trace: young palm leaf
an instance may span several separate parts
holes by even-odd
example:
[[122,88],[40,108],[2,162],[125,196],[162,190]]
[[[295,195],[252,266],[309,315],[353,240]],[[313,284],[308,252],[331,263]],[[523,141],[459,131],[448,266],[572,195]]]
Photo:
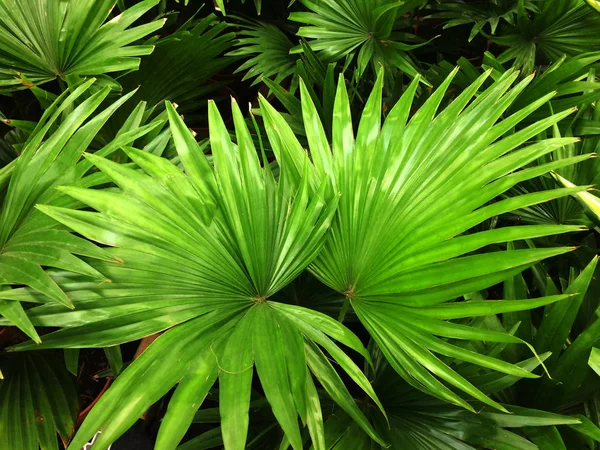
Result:
[[33,84],[41,84],[57,78],[65,79],[67,75],[99,75],[112,72],[137,69],[140,62],[139,56],[151,54],[153,45],[128,45],[163,27],[165,19],[151,22],[128,29],[139,18],[160,1],[158,0],[145,0],[126,10],[108,22],[104,23],[117,0],[70,0],[58,2],[54,0],[0,0],[0,92],[7,92]]
[[575,56],[588,52],[600,51],[600,45],[595,32],[600,26],[600,14],[580,0],[543,0],[538,3],[539,12],[533,14],[531,19],[525,12],[523,6],[524,2],[520,0],[520,9],[515,27],[511,32],[496,36],[487,36],[495,43],[508,48],[498,58],[501,63],[512,61],[514,66],[523,69],[525,73],[531,73],[536,65],[558,61],[563,55]]
[[[489,24],[490,33],[494,35],[499,24],[503,21],[514,26],[519,7],[520,0],[495,0],[472,2],[465,0],[439,0],[437,4],[432,4],[429,8],[436,12],[427,17],[437,19],[449,19],[443,28],[446,29],[461,25],[466,25],[473,24],[471,30],[469,37],[469,41],[476,37]],[[527,0],[522,3],[525,10],[533,11],[537,10],[534,0]]]
[[[409,44],[403,43],[394,39],[393,29],[396,18],[422,4],[423,0],[412,0],[403,3],[396,0],[322,0],[318,1],[308,0],[299,0],[313,12],[292,12],[288,19],[310,25],[299,28],[297,35],[310,39],[310,46],[326,62],[335,62],[345,57],[348,62],[356,56],[357,62],[356,79],[359,80],[370,64],[375,72],[381,64],[393,74],[399,70],[414,78],[418,71],[415,63],[407,52],[423,45],[425,43]],[[299,46],[292,50],[300,53],[303,49]]]
[[[294,449],[302,448],[298,415],[316,440],[320,434],[321,410],[312,379],[313,375],[331,396],[375,441],[382,442],[355,403],[323,350],[378,404],[367,378],[333,340],[338,341],[368,357],[367,351],[353,333],[330,317],[307,309],[268,300],[311,264],[323,244],[339,199],[326,175],[314,176],[315,170],[306,153],[303,158],[305,176],[300,182],[283,174],[276,181],[267,163],[263,169],[240,110],[235,101],[232,106],[237,143],[233,143],[214,102],[209,105],[210,137],[214,169],[172,106],[167,105],[173,139],[185,173],[163,158],[132,148],[124,149],[141,171],[89,154],[88,159],[120,188],[99,190],[65,186],[60,190],[100,212],[75,211],[69,208],[38,206],[42,211],[90,239],[114,247],[108,252],[123,264],[101,262],[94,265],[113,282],[100,288],[80,283],[80,276],[58,275],[57,280],[78,306],[72,314],[62,314],[48,304],[30,311],[34,323],[52,323],[65,328],[45,336],[42,348],[106,346],[133,340],[163,330],[169,329],[123,372],[90,413],[68,449],[78,449],[100,428],[104,429],[94,448],[104,449],[137,420],[144,410],[179,382],[160,430],[156,449],[175,449],[210,387],[219,378],[221,427],[225,449],[243,449],[246,442],[251,385],[254,366],[275,416]],[[31,342],[18,345],[15,349],[41,348]]]
[[[453,337],[466,340],[513,341],[511,336],[484,336],[472,328],[448,323],[443,320],[527,309],[566,298],[554,296],[531,301],[467,302],[445,303],[465,294],[491,286],[525,269],[539,260],[569,252],[571,248],[528,249],[508,252],[482,253],[477,251],[491,244],[581,230],[579,226],[508,227],[470,234],[465,233],[485,220],[501,213],[578,192],[584,188],[557,189],[488,204],[511,186],[550,171],[554,164],[519,170],[534,159],[570,142],[573,138],[551,139],[521,148],[521,144],[573,111],[568,110],[549,117],[503,139],[503,135],[553,95],[547,95],[502,121],[497,120],[532,79],[527,78],[510,89],[518,74],[512,71],[506,73],[473,101],[470,101],[490,72],[484,74],[441,112],[436,111],[453,74],[407,122],[412,99],[419,82],[415,80],[381,125],[383,78],[381,74],[363,112],[355,140],[345,85],[340,79],[334,110],[332,146],[331,150],[314,106],[306,90],[302,89],[304,124],[317,174],[330,173],[336,190],[342,193],[328,241],[310,269],[323,282],[345,296],[390,363],[409,383],[437,397],[468,408],[472,407],[448,387],[442,380],[486,404],[503,409],[498,403],[488,398],[435,354],[466,361],[512,375],[533,377],[520,368],[494,358],[461,350],[440,338]],[[263,112],[272,143],[283,173],[302,177],[304,151],[286,123],[263,100]]]
[[289,54],[293,45],[284,32],[276,26],[268,23],[246,21],[238,25],[241,29],[237,34],[236,49],[228,53],[229,56],[244,57],[250,58],[236,69],[236,73],[245,72],[243,80],[255,78],[253,85],[259,83],[261,79],[275,76],[274,82],[278,84],[295,72],[297,57]]

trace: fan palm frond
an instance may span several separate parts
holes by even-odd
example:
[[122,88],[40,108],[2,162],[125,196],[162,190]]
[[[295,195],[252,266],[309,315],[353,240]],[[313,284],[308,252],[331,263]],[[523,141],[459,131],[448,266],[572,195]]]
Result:
[[151,54],[153,45],[129,45],[162,27],[165,19],[150,22],[133,28],[129,27],[160,0],[144,0],[104,24],[117,0],[73,0],[58,2],[51,0],[34,0],[30,1],[2,0],[0,4],[0,93],[27,87],[32,83],[37,85],[59,78],[64,79],[69,75],[88,76],[137,69],[140,63],[139,56]]
[[[331,173],[334,186],[342,195],[328,241],[310,268],[319,279],[338,292],[343,294],[393,367],[411,384],[439,398],[472,410],[469,403],[448,388],[444,381],[484,403],[503,410],[502,406],[487,397],[440,359],[436,354],[463,360],[515,376],[523,370],[496,359],[460,351],[440,338],[451,337],[500,341],[513,337],[490,336],[485,338],[469,328],[455,327],[442,320],[501,312],[517,306],[526,310],[539,304],[522,302],[447,302],[470,292],[493,285],[543,259],[568,252],[570,248],[552,248],[483,253],[477,251],[490,244],[580,230],[579,226],[512,227],[461,235],[488,218],[527,205],[539,203],[580,191],[585,188],[558,189],[485,205],[516,183],[544,174],[556,167],[571,164],[569,159],[531,169],[518,170],[541,155],[575,140],[571,138],[551,139],[513,151],[530,138],[573,112],[569,110],[553,115],[503,139],[502,135],[549,99],[552,94],[542,98],[502,121],[497,121],[532,78],[527,78],[510,89],[518,74],[509,71],[470,103],[471,98],[489,75],[484,74],[445,109],[436,115],[436,110],[451,80],[453,73],[411,119],[407,121],[417,78],[381,125],[381,75],[365,108],[355,139],[344,81],[339,81],[334,113],[332,145],[328,143],[310,95],[303,88],[302,99],[309,148],[318,174]],[[270,140],[280,142],[272,148],[280,161],[282,173],[301,178],[303,151],[286,122],[273,113],[264,117],[271,132]],[[542,303],[558,301],[559,296],[536,300]]]
[[[294,12],[290,14],[289,20],[307,24],[298,30],[298,36],[307,38],[312,49],[317,52],[324,62],[333,62],[346,58],[347,64],[356,57],[357,62],[356,79],[360,79],[369,65],[376,71],[381,64],[387,71],[394,74],[399,70],[414,78],[419,72],[415,62],[407,52],[426,44],[421,42],[413,43],[405,43],[395,40],[393,35],[395,19],[400,15],[423,3],[421,0],[412,0],[404,3],[393,0],[366,0],[358,2],[354,0],[299,0],[312,12]],[[299,52],[303,49],[299,46],[292,50]]]
[[[306,177],[302,180],[281,175],[276,181],[267,164],[262,168],[239,107],[234,101],[232,106],[237,139],[234,145],[214,104],[209,105],[210,133],[214,170],[174,109],[168,104],[171,131],[185,174],[167,160],[133,148],[125,150],[143,172],[90,154],[86,157],[121,189],[117,190],[64,187],[60,190],[100,212],[88,212],[53,206],[37,206],[41,210],[90,239],[115,248],[108,251],[117,263],[96,263],[99,271],[112,279],[110,285],[90,290],[77,280],[71,289],[69,277],[57,281],[75,301],[77,309],[66,316],[48,305],[29,310],[34,323],[67,324],[65,328],[44,336],[43,344],[25,343],[15,346],[16,351],[34,348],[108,346],[168,330],[123,372],[91,412],[68,448],[80,448],[100,427],[104,430],[95,445],[105,448],[137,420],[141,412],[179,382],[160,431],[158,448],[174,448],[187,430],[197,407],[218,376],[222,435],[226,448],[243,449],[246,442],[251,384],[254,366],[274,414],[294,448],[302,448],[298,417],[302,419],[314,441],[322,438],[321,411],[312,379],[314,375],[331,397],[377,441],[383,443],[359,409],[324,353],[324,349],[364,391],[379,403],[364,375],[332,338],[369,357],[361,342],[351,331],[326,315],[269,300],[311,263],[323,244],[339,199],[326,175],[315,177],[311,161],[304,155]],[[137,382],[141,372],[148,384]],[[172,358],[164,358],[167,347]]]

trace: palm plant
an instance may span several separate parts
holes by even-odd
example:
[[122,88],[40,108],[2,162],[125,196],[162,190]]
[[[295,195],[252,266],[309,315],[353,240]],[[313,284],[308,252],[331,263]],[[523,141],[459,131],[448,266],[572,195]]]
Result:
[[[121,343],[172,327],[119,377],[87,419],[69,448],[78,448],[103,425],[104,431],[95,446],[107,446],[134,422],[139,414],[182,378],[159,437],[159,447],[174,448],[186,430],[199,403],[219,374],[221,416],[224,444],[230,448],[243,448],[246,439],[253,361],[275,415],[295,448],[301,448],[297,419],[298,413],[306,422],[313,437],[318,441],[320,411],[308,367],[334,399],[377,440],[381,441],[356,406],[317,344],[321,345],[376,402],[371,386],[355,364],[329,339],[328,335],[365,355],[367,351],[350,331],[323,315],[267,300],[309,264],[323,243],[338,201],[324,176],[315,185],[283,176],[276,182],[267,166],[262,170],[239,108],[233,104],[237,141],[235,148],[214,105],[210,106],[212,152],[215,164],[214,175],[202,152],[172,107],[168,105],[173,137],[187,177],[167,161],[132,148],[125,150],[147,175],[92,155],[87,157],[121,188],[121,193],[66,187],[60,190],[99,210],[100,214],[55,207],[41,207],[46,213],[95,241],[119,247],[112,259],[123,262],[100,269],[111,276],[111,287],[121,299],[131,299],[119,309],[103,304],[102,324],[91,317],[46,336],[40,348],[103,346]],[[168,290],[173,270],[181,274],[171,300],[166,302],[165,293],[148,288],[156,282],[156,274],[149,276],[148,258],[161,265]],[[163,369],[147,372],[165,346],[169,347],[179,341],[188,356],[181,360],[179,351],[172,353],[179,363],[161,358],[160,367],[169,367],[170,376],[165,378]],[[151,394],[141,384],[139,392],[126,382],[142,370],[157,389]],[[51,323],[56,310],[40,307],[32,310],[35,323]],[[122,409],[123,403],[141,395],[135,410]],[[141,232],[151,221],[160,225],[150,234]],[[122,202],[122,215],[109,205],[116,201]],[[114,331],[102,337],[92,331],[100,328]],[[80,295],[68,288],[68,277],[64,285],[73,299]],[[111,237],[101,231],[111,223]],[[109,420],[108,411],[123,411]],[[181,240],[172,240],[176,229],[181,233]],[[221,236],[220,240],[206,240],[207,235]],[[253,189],[240,196],[242,186]],[[163,184],[169,178],[177,180],[175,184]],[[289,359],[289,371],[281,371]],[[27,349],[26,342],[15,349]],[[305,157],[307,172],[311,164]],[[182,262],[189,268],[182,272]]]
[[[15,450],[106,450],[114,444],[144,449],[142,443],[124,444],[141,430],[158,450],[241,449],[590,450],[600,443],[600,372],[597,262],[600,201],[596,195],[600,86],[596,78],[600,51],[593,37],[598,18],[596,1],[309,0],[287,3],[214,1],[215,14],[200,3],[165,0],[0,0],[0,94],[0,126],[0,445]],[[221,106],[224,92],[231,94],[231,109]]]
[[[120,191],[64,187],[59,190],[99,211],[94,213],[53,206],[38,206],[44,213],[94,241],[116,247],[110,254],[115,263],[96,263],[97,269],[111,279],[111,285],[89,297],[90,286],[67,274],[55,274],[55,281],[76,300],[72,315],[47,304],[29,311],[31,323],[64,327],[45,336],[43,343],[21,343],[13,349],[110,346],[166,329],[170,329],[121,375],[88,417],[69,448],[78,448],[101,427],[105,430],[95,445],[106,448],[149,406],[183,377],[159,435],[160,448],[172,448],[184,434],[198,405],[219,372],[221,428],[227,448],[243,448],[246,437],[253,361],[273,412],[294,448],[302,447],[297,421],[298,414],[306,422],[315,447],[323,447],[320,409],[309,398],[316,399],[307,367],[331,396],[376,442],[384,443],[352,400],[319,346],[323,347],[361,388],[379,404],[370,384],[351,359],[326,336],[332,337],[369,357],[359,340],[341,324],[309,310],[267,300],[309,265],[316,276],[345,297],[395,369],[411,385],[444,400],[473,411],[473,406],[434,377],[432,373],[485,404],[506,411],[430,352],[436,352],[515,376],[535,376],[518,366],[474,352],[463,352],[435,336],[503,342],[523,342],[511,336],[450,324],[439,320],[528,309],[567,298],[559,295],[528,301],[503,301],[495,303],[454,303],[449,308],[435,305],[490,285],[544,258],[570,251],[566,248],[536,249],[459,257],[491,243],[577,231],[579,226],[517,227],[451,239],[447,248],[428,258],[427,247],[395,278],[401,285],[377,280],[375,291],[367,291],[369,275],[388,278],[383,260],[375,267],[363,242],[357,253],[340,253],[361,217],[364,239],[372,241],[367,230],[390,230],[380,241],[391,247],[373,248],[379,256],[397,247],[406,221],[383,214],[348,216],[347,208],[378,208],[394,200],[410,206],[410,196],[400,197],[398,180],[405,163],[390,148],[379,161],[364,160],[371,145],[402,144],[389,125],[405,116],[418,78],[380,128],[381,75],[363,113],[355,145],[348,133],[351,127],[344,81],[339,82],[334,113],[332,156],[310,96],[301,84],[305,127],[313,161],[308,159],[284,119],[263,99],[261,106],[269,141],[281,168],[278,182],[265,164],[262,171],[240,109],[233,103],[237,142],[235,148],[214,105],[209,110],[214,172],[174,110],[169,106],[171,132],[187,177],[168,161],[129,147],[124,150],[146,175],[91,154],[87,158],[120,187]],[[479,165],[500,157],[481,177],[462,188],[472,190],[501,176],[478,197],[483,204],[492,192],[507,190],[514,182],[547,172],[557,164],[516,172],[505,180],[501,175],[573,139],[550,139],[504,157],[500,156],[572,111],[559,113],[491,146],[505,128],[539,106],[534,105],[490,129],[490,135],[479,144],[491,150]],[[487,110],[492,124],[502,112],[488,107],[489,102],[502,103],[506,109],[528,80],[507,92],[516,75],[509,73],[468,108],[469,97],[459,98],[440,114],[439,126],[443,128],[445,115],[460,129],[461,121],[451,115],[464,108],[465,123]],[[446,239],[507,208],[503,202],[471,212],[480,204],[470,204],[442,219],[454,225],[437,239]],[[578,192],[580,188],[555,190],[510,202],[510,209]],[[434,114],[431,106],[445,91],[441,88],[407,126],[406,137],[423,113]],[[376,173],[381,181],[369,197],[356,195]],[[131,382],[142,372],[153,388]],[[425,270],[431,274],[416,284],[412,275]],[[157,278],[171,295],[155,289]],[[387,260],[399,257],[410,263],[410,254],[392,255]],[[107,304],[113,290],[121,301]],[[172,358],[164,358],[164,348],[174,349]],[[468,244],[456,246],[453,241],[467,239]],[[325,234],[332,221],[331,239]],[[470,90],[475,92],[484,76]],[[361,197],[366,205],[354,205]],[[177,289],[171,286],[177,273]],[[169,376],[160,368],[169,366]]]

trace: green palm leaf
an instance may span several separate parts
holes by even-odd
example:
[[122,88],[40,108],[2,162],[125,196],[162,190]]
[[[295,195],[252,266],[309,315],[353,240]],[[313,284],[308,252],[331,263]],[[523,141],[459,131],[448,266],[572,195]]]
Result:
[[514,29],[510,32],[497,36],[488,36],[492,41],[502,46],[509,47],[497,58],[501,63],[512,61],[515,67],[523,69],[525,73],[531,73],[536,65],[559,60],[564,55],[575,56],[588,52],[600,51],[600,46],[594,32],[600,25],[600,14],[582,1],[574,0],[567,1],[543,0],[538,4],[539,11],[530,18],[526,15],[524,10],[520,10]]
[[250,58],[236,69],[236,73],[245,72],[243,80],[254,78],[253,85],[261,81],[262,77],[269,78],[275,75],[274,82],[278,84],[294,73],[298,57],[289,54],[293,45],[284,32],[274,25],[264,22],[255,22],[245,21],[238,25],[242,29],[237,34],[236,49],[227,54],[231,56]]
[[[411,44],[403,43],[394,39],[393,29],[396,18],[424,2],[420,0],[412,0],[404,3],[394,0],[323,0],[319,1],[301,0],[302,4],[309,8],[312,12],[292,12],[288,19],[309,25],[299,28],[297,35],[310,39],[309,43],[312,49],[326,62],[334,62],[346,57],[347,63],[356,57],[357,61],[356,79],[359,80],[370,64],[375,71],[382,64],[389,71],[394,73],[400,70],[411,77],[416,77],[418,70],[415,63],[407,52],[426,44],[420,42]],[[303,49],[299,46],[291,51],[299,52]]]
[[[130,72],[118,79],[126,92],[138,88],[131,104],[135,105],[140,101],[145,101],[151,107],[162,106],[166,100],[179,104],[184,112],[219,87],[220,83],[210,82],[213,77],[232,63],[235,59],[222,56],[231,47],[234,41],[235,33],[228,32],[228,24],[218,20],[213,13],[199,20],[190,20],[172,34],[154,41],[154,52],[142,59],[139,70]],[[121,121],[125,119],[121,116]]]
[[[395,450],[428,450],[432,448],[443,450],[506,449],[531,450],[539,449],[528,438],[528,427],[538,427],[543,430],[549,427],[566,424],[579,426],[579,418],[550,413],[544,411],[510,405],[504,405],[512,414],[500,413],[484,405],[477,405],[477,413],[430,398],[401,379],[385,360],[378,348],[374,347],[371,352],[376,370],[367,372],[377,392],[382,393],[383,403],[389,417],[390,427],[376,409],[370,409],[369,418],[390,444],[389,448]],[[325,436],[330,448],[341,449],[345,448],[370,449],[379,447],[341,411],[335,411],[325,421]],[[518,376],[506,381],[492,372],[471,378],[490,395],[518,381]],[[533,371],[541,362],[535,358],[518,363],[527,371]]]
[[[510,89],[518,74],[508,72],[470,103],[471,98],[488,76],[487,72],[444,110],[436,114],[437,107],[451,81],[452,74],[407,123],[409,111],[418,80],[414,81],[381,126],[381,75],[364,110],[355,140],[345,86],[340,80],[335,105],[331,151],[309,94],[303,89],[302,98],[307,136],[317,175],[331,173],[334,185],[342,194],[328,242],[311,266],[311,271],[326,284],[344,295],[392,365],[409,383],[437,397],[468,408],[469,404],[449,389],[442,380],[486,404],[502,409],[501,405],[489,399],[436,355],[462,360],[508,374],[526,376],[521,369],[496,359],[458,350],[440,337],[481,340],[468,327],[460,330],[445,323],[439,319],[476,316],[477,302],[442,304],[475,290],[486,288],[518,273],[540,260],[568,252],[570,248],[534,249],[495,253],[477,253],[489,244],[580,230],[578,226],[512,227],[462,235],[477,224],[500,213],[577,192],[583,188],[559,189],[487,204],[514,184],[547,172],[549,167],[519,170],[538,156],[574,140],[551,139],[516,150],[525,141],[572,112],[568,110],[536,123],[504,139],[499,138],[552,96],[544,97],[502,121],[496,122],[532,78],[526,79]],[[273,149],[280,162],[282,172],[300,178],[304,152],[286,123],[263,103],[263,112],[272,143],[279,142]],[[513,302],[485,303],[489,314],[506,310]],[[455,306],[459,312],[455,315],[442,306]],[[560,299],[547,297],[541,301],[551,303]]]
[[[268,300],[310,264],[323,245],[338,202],[327,176],[305,177],[299,182],[283,174],[275,181],[268,164],[262,168],[240,110],[234,101],[233,112],[237,141],[234,145],[217,109],[211,102],[209,112],[213,169],[172,105],[167,106],[174,141],[185,173],[167,160],[130,147],[124,149],[141,171],[91,154],[86,157],[120,188],[103,190],[66,186],[60,190],[100,212],[96,213],[53,206],[37,206],[47,214],[94,241],[114,247],[107,252],[119,263],[98,262],[93,265],[112,280],[109,286],[84,290],[78,276],[54,275],[78,308],[66,315],[48,305],[30,310],[30,317],[36,323],[53,323],[64,328],[44,336],[43,344],[23,343],[13,349],[108,346],[169,329],[123,372],[88,416],[69,448],[80,448],[100,427],[104,430],[94,446],[105,448],[137,420],[142,411],[180,382],[162,427],[157,449],[175,448],[218,373],[219,380],[221,427],[226,448],[244,449],[248,428],[248,411],[254,366],[275,416],[294,448],[302,448],[298,418],[307,424],[312,435],[319,436],[319,421],[320,407],[314,400],[312,373],[331,396],[375,440],[381,442],[325,356],[322,347],[357,384],[378,403],[366,377],[333,340],[368,356],[361,342],[348,329],[323,314]],[[304,155],[305,173],[315,173],[309,158]],[[165,348],[173,357],[164,359]],[[142,373],[148,385],[138,381]]]
[[[465,0],[441,0],[436,4],[432,4],[429,8],[435,12],[427,17],[434,19],[449,19],[443,27],[446,29],[462,25],[473,24],[469,37],[469,42],[475,37],[489,24],[490,32],[494,36],[500,23],[505,22],[514,26],[519,8],[520,0],[494,0],[473,2],[469,2]],[[536,5],[534,0],[527,0],[523,2],[523,10],[532,11],[537,11]]]
[[69,75],[99,75],[112,72],[137,69],[140,62],[138,56],[151,54],[153,45],[129,45],[162,27],[164,20],[153,21],[133,28],[129,27],[160,0],[145,0],[128,9],[108,22],[104,23],[117,0],[71,0],[59,2],[51,0],[33,0],[29,1],[1,0],[0,5],[0,93],[26,87],[29,83],[40,84],[59,78],[64,79]]

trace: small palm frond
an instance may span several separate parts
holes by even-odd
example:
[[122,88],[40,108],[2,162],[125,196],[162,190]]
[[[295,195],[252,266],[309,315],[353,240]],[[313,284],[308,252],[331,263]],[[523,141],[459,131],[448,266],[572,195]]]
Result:
[[[414,78],[418,73],[418,68],[408,52],[426,43],[406,44],[393,39],[394,24],[397,17],[422,4],[423,0],[413,0],[402,3],[395,0],[365,0],[358,2],[351,0],[299,0],[312,12],[294,12],[289,15],[290,20],[306,24],[298,30],[298,36],[308,38],[311,47],[325,63],[335,62],[346,57],[346,66],[355,56],[357,60],[356,80],[360,79],[370,64],[375,73],[380,65],[393,74],[399,70]],[[292,51],[299,52],[303,49],[299,46]]]
[[243,80],[254,78],[253,85],[257,84],[264,78],[274,77],[274,82],[279,84],[294,73],[298,57],[289,54],[293,45],[284,32],[276,26],[268,23],[244,21],[245,22],[237,25],[242,29],[237,34],[236,49],[228,53],[228,56],[248,58],[240,67],[236,69],[236,73],[245,72]]
[[[502,63],[513,61],[515,68],[521,68],[526,74],[533,72],[535,65],[555,62],[565,55],[570,56],[576,56],[588,52],[596,52],[600,50],[600,42],[597,38],[596,30],[600,28],[600,13],[591,8],[582,1],[567,1],[543,0],[538,4],[539,12],[534,14],[531,19],[522,11],[518,16],[516,25],[512,31],[498,36],[488,36],[491,40],[497,44],[508,48],[497,59]],[[544,58],[540,59],[541,54]]]
[[57,78],[65,79],[69,75],[88,76],[137,69],[140,63],[139,56],[151,54],[153,45],[129,45],[162,27],[164,20],[153,21],[133,28],[128,28],[160,0],[144,0],[104,24],[117,0],[72,0],[57,2],[53,0],[32,0],[28,1],[2,0],[0,4],[0,92],[8,92],[34,84],[41,84]]
[[[465,0],[439,0],[428,7],[435,13],[428,16],[428,18],[437,19],[446,19],[445,29],[451,28],[456,26],[473,24],[469,37],[469,41],[473,40],[488,24],[491,35],[495,35],[498,26],[502,21],[514,26],[519,6],[520,0],[483,0],[474,2]],[[525,10],[532,11],[537,11],[535,4],[535,0],[527,0],[522,3]]]

